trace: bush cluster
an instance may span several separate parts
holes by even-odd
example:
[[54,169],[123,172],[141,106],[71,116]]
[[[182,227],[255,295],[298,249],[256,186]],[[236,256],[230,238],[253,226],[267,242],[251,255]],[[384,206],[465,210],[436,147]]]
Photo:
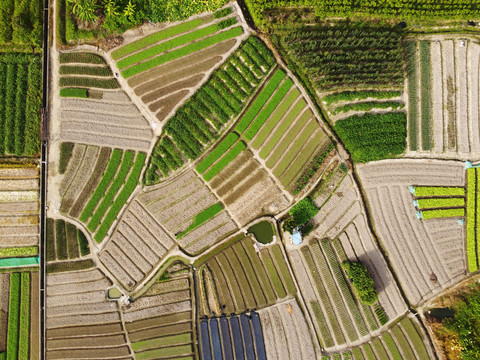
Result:
[[39,0],[6,0],[0,2],[0,44],[26,45],[41,46],[42,22],[42,9],[43,1]]
[[351,262],[347,261],[341,264],[348,276],[351,280],[354,288],[361,302],[368,305],[372,305],[378,301],[378,293],[374,286],[374,281],[366,266],[359,262]]

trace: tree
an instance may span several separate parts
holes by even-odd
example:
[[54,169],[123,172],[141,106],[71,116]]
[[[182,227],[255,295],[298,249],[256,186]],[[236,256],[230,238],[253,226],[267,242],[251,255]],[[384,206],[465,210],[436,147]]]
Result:
[[72,11],[80,20],[88,22],[94,22],[97,18],[96,11],[98,7],[96,0],[67,0],[74,4]]
[[378,293],[374,287],[374,281],[367,268],[363,264],[359,262],[355,262],[345,261],[342,265],[346,272],[348,277],[351,279],[354,288],[361,302],[368,305],[372,305],[378,301]]

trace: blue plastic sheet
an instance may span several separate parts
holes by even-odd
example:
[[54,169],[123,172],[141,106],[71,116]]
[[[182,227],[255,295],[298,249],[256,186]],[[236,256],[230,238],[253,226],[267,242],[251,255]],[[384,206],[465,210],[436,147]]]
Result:
[[252,332],[251,331],[249,317],[245,314],[241,314],[240,317],[240,321],[242,329],[242,333],[245,346],[246,359],[249,360],[255,360],[255,354],[252,336]]
[[221,333],[222,343],[225,359],[233,359],[233,352],[231,340],[230,335],[229,321],[228,320],[225,316],[222,316],[219,321],[220,321],[220,325]]
[[37,256],[33,257],[11,258],[0,259],[0,268],[11,267],[19,267],[37,265],[39,264],[39,258],[40,257]]
[[210,319],[209,325],[211,338],[211,342],[213,351],[213,356],[214,360],[223,360],[221,345],[220,341],[220,337],[217,318],[213,317],[215,318]]
[[258,313],[254,311],[252,311],[250,315],[251,317],[251,321],[254,334],[255,344],[257,359],[258,360],[266,360],[266,354],[264,340],[263,333],[260,320],[260,317]]
[[235,358],[238,359],[244,359],[244,351],[241,332],[238,316],[232,316],[230,319],[230,323],[232,335],[234,346]]
[[208,328],[208,321],[206,320],[202,320],[200,324],[201,339],[202,359],[205,360],[212,360],[210,341],[210,338]]

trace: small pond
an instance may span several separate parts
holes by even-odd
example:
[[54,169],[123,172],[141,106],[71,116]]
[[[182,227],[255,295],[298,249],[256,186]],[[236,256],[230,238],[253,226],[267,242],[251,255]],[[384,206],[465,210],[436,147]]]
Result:
[[108,289],[108,298],[113,300],[114,299],[119,299],[122,295],[121,291],[118,289],[114,287]]
[[453,309],[449,308],[432,308],[428,310],[428,314],[433,317],[439,320],[442,320],[446,318],[451,318],[454,316],[455,312]]
[[257,240],[258,241],[263,244],[268,244],[272,242],[273,240],[274,233],[274,229],[272,225],[269,221],[262,221],[250,227],[248,230],[249,233],[253,233]]

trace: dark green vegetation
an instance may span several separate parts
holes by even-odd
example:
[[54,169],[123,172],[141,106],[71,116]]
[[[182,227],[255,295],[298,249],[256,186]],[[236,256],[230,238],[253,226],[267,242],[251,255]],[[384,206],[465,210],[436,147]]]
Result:
[[42,9],[43,1],[39,0],[6,0],[0,2],[0,46],[17,50],[29,51],[33,48],[39,48],[41,45],[42,23]]
[[348,261],[341,264],[353,284],[353,286],[358,296],[363,303],[368,305],[372,305],[378,301],[378,293],[374,286],[374,281],[366,266],[359,262],[352,262]]
[[72,151],[74,146],[74,144],[70,142],[62,142],[60,146],[60,156],[58,172],[63,175],[67,168],[70,159],[72,155]]
[[62,88],[64,89],[60,89],[60,96],[63,97],[71,97],[84,98],[88,98],[88,93],[87,89],[77,88]]
[[[161,176],[167,176],[169,172],[177,169],[183,164],[184,158],[195,159],[201,155],[209,144],[216,139],[223,128],[230,120],[238,115],[246,105],[249,99],[276,61],[272,54],[257,37],[249,37],[234,54],[230,56],[222,67],[216,71],[202,88],[185,103],[167,123],[164,131],[156,145],[145,174],[145,183],[149,185],[159,182]],[[244,60],[240,60],[240,55]]]
[[409,107],[408,111],[409,117],[409,128],[410,150],[414,151],[417,150],[418,114],[418,80],[416,68],[416,43],[412,41],[406,43],[407,72],[408,82],[408,103]]
[[385,99],[390,99],[396,97],[400,97],[403,93],[400,91],[381,91],[363,90],[358,91],[344,91],[330,94],[322,98],[328,107],[333,103],[341,101],[346,101],[351,102],[355,100],[364,100],[368,98]]
[[380,102],[376,101],[370,101],[366,102],[351,103],[339,106],[332,110],[332,114],[337,114],[341,112],[345,112],[352,111],[358,112],[369,111],[373,109],[385,109],[398,110],[404,108],[404,104],[399,102],[391,101]]
[[391,158],[401,154],[405,151],[406,125],[406,115],[401,112],[396,113],[376,114],[367,113],[362,116],[354,115],[345,119],[335,122],[335,129],[340,137],[344,142],[347,149],[355,162],[365,162],[387,158]]
[[248,228],[248,232],[254,234],[254,235],[257,240],[258,241],[263,244],[268,244],[272,242],[273,241],[273,237],[275,234],[274,229],[272,225],[269,221],[262,221]]
[[377,86],[381,88],[388,87],[403,87],[403,50],[402,46],[403,32],[397,27],[385,24],[377,24],[361,22],[340,21],[333,23],[318,22],[315,26],[298,23],[294,26],[279,26],[272,30],[272,38],[281,52],[286,56],[287,62],[291,62],[300,77],[311,83],[314,88],[322,90],[350,87],[356,87]]
[[428,41],[420,41],[419,45],[420,51],[420,67],[421,89],[421,123],[422,145],[422,150],[431,150],[432,146],[431,131],[432,122],[431,118],[432,100],[431,90],[432,84],[430,66],[431,68],[430,53],[430,45]]
[[297,204],[290,209],[289,213],[293,218],[298,227],[306,223],[317,214],[319,210],[316,206],[313,201],[310,197],[306,197],[298,202]]
[[0,155],[31,156],[37,155],[40,150],[40,121],[42,76],[40,59],[39,55],[15,53],[0,54]]
[[73,260],[90,254],[88,241],[83,232],[74,225],[63,220],[59,219],[53,220],[55,219],[47,218],[46,237],[47,261],[64,260]]

